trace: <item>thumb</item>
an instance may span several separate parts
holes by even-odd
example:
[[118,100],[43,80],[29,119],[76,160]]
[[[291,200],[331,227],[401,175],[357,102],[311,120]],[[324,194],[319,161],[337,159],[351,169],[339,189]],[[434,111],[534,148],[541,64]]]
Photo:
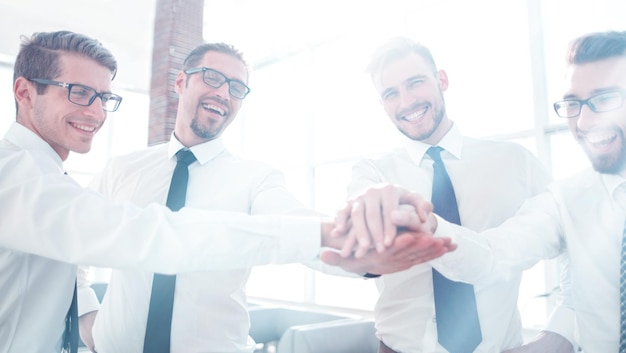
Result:
[[332,251],[323,251],[320,256],[320,259],[325,263],[332,266],[338,266],[341,262],[343,258],[341,256],[338,252]]

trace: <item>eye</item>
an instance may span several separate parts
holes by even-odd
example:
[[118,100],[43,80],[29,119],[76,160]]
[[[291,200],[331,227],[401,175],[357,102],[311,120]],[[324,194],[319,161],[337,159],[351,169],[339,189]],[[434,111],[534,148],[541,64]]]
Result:
[[72,96],[81,97],[91,96],[92,94],[92,90],[86,87],[77,85],[72,87],[71,92]]
[[392,99],[398,96],[398,92],[395,90],[384,91],[381,97],[384,101],[387,101]]
[[205,81],[209,81],[214,83],[221,84],[225,80],[223,75],[215,71],[209,70],[207,70],[204,75],[204,77]]
[[235,81],[231,81],[230,86],[230,90],[233,92],[235,96],[242,96],[244,95],[246,91],[245,87],[242,83]]

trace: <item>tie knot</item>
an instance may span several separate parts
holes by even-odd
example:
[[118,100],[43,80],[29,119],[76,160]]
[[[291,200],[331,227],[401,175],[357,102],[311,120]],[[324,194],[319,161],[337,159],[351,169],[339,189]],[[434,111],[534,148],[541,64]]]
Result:
[[441,147],[437,146],[433,146],[429,148],[426,153],[435,161],[441,161],[441,157],[440,154],[443,149]]
[[180,149],[176,154],[177,160],[179,163],[183,163],[188,166],[195,161],[196,161],[196,158],[192,151],[188,149]]

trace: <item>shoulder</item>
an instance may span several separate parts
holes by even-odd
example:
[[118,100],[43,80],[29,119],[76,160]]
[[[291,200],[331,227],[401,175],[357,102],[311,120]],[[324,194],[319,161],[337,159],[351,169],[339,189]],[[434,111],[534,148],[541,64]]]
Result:
[[572,175],[556,181],[551,185],[551,189],[559,191],[564,194],[579,194],[587,192],[590,190],[598,190],[595,188],[603,185],[601,174],[591,168],[587,168]]
[[109,167],[113,165],[119,166],[143,164],[150,161],[156,161],[162,163],[167,157],[167,144],[160,144],[125,154],[112,157],[108,162]]
[[368,165],[373,166],[380,169],[384,169],[400,162],[405,162],[410,161],[409,156],[405,149],[401,148],[397,148],[387,152],[383,152],[366,157],[359,160],[355,163],[355,166],[363,166]]
[[535,164],[539,164],[539,159],[532,152],[522,145],[516,142],[508,141],[469,138],[464,138],[463,143],[463,159],[482,161],[493,163],[506,163],[510,165],[516,164],[520,165]]

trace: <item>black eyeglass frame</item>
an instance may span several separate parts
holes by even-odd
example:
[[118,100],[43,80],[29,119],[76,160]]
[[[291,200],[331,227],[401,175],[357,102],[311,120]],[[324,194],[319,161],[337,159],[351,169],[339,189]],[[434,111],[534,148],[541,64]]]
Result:
[[[121,103],[123,98],[116,94],[108,92],[98,92],[91,87],[85,85],[68,83],[57,81],[45,79],[39,79],[35,78],[29,80],[36,83],[44,85],[55,86],[68,89],[68,101],[74,104],[81,106],[91,106],[97,97],[101,98],[103,110],[109,112],[115,112],[119,107]],[[77,102],[72,100],[71,96],[72,88],[75,87],[79,87],[88,91],[92,91],[93,95],[91,96],[86,104]],[[111,109],[107,109],[107,103],[114,100],[115,104]]]
[[[223,83],[228,83],[229,87],[229,94],[233,97],[237,99],[243,99],[249,94],[251,90],[246,84],[239,80],[227,78],[222,72],[206,67],[198,67],[196,68],[191,68],[183,71],[185,74],[190,75],[195,73],[202,72],[202,79],[204,83],[211,87],[215,88],[219,88],[225,84]],[[217,86],[214,85],[206,81],[206,72],[211,72],[217,74],[222,77],[223,77],[224,81]],[[238,95],[234,95],[232,89],[231,82],[233,82],[243,85],[241,86],[245,89],[245,93],[240,98]]]
[[[553,105],[554,110],[559,117],[567,119],[574,118],[580,116],[583,106],[586,105],[595,113],[607,112],[619,109],[624,106],[624,101],[626,97],[626,89],[619,89],[615,90],[612,90],[600,93],[583,100],[577,99],[567,99],[556,102]],[[609,109],[599,109],[593,101],[599,98],[608,94],[615,94],[615,92],[619,94],[621,98],[621,102],[618,106],[612,107]],[[565,104],[573,102],[578,103],[578,112],[574,115],[570,115],[564,116],[559,113],[559,108],[565,108]]]

